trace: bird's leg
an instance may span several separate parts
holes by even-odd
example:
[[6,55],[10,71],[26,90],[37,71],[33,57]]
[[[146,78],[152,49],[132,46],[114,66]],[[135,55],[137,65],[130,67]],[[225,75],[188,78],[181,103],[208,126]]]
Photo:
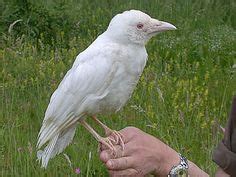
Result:
[[101,126],[102,126],[102,127],[105,131],[105,133],[107,136],[112,135],[113,135],[113,137],[115,138],[115,142],[117,145],[120,141],[120,144],[123,150],[124,148],[124,142],[122,138],[122,134],[119,132],[115,130],[113,130],[108,127],[99,120],[96,116],[92,116],[93,120],[95,120],[95,122]]
[[97,118],[96,116],[92,116],[93,120],[98,124],[101,126],[102,126],[103,130],[104,129],[106,136],[108,136],[112,134],[112,130],[104,124],[98,119]]
[[93,136],[97,141],[103,144],[113,151],[115,154],[115,149],[113,144],[112,141],[114,141],[112,138],[108,137],[105,138],[100,136],[85,120],[80,120],[80,122]]

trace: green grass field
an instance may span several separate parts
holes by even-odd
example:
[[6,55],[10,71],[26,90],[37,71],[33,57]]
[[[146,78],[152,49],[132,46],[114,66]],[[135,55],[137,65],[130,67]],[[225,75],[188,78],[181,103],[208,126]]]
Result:
[[[36,159],[36,151],[35,147],[38,133],[50,96],[60,82],[66,72],[71,66],[77,54],[83,50],[100,34],[105,30],[111,18],[116,14],[125,10],[134,9],[139,9],[158,19],[168,21],[177,26],[178,30],[164,33],[157,36],[148,43],[147,48],[149,55],[149,60],[137,88],[129,102],[121,112],[108,116],[100,115],[101,120],[111,127],[118,130],[128,126],[135,126],[159,138],[186,156],[207,172],[213,176],[216,167],[211,159],[212,151],[223,135],[218,126],[225,125],[232,98],[236,93],[236,3],[232,0],[157,0],[143,1],[135,0],[131,1],[117,0],[112,1],[106,0],[83,0],[62,2],[48,1],[10,1],[0,0],[0,66],[1,72],[0,95],[1,99],[0,116],[0,176],[29,177],[36,176],[107,176],[106,169],[99,159],[97,151],[97,142],[82,126],[78,127],[74,141],[64,152],[69,157],[71,165],[62,153],[49,162],[47,170],[41,169]],[[78,175],[75,172],[75,168],[80,168],[82,172]],[[12,26],[13,21],[23,19]],[[89,121],[94,126],[93,122]]]

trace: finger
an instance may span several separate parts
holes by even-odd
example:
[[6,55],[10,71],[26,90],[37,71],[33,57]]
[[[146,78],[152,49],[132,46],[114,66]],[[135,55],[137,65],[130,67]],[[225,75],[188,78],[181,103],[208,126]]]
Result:
[[[113,137],[116,135],[110,135],[108,138],[110,139],[113,145],[122,145],[124,147],[125,146],[124,143],[123,139],[121,140],[118,139],[120,138]],[[108,149],[109,148],[105,145],[101,143],[99,145],[100,152],[101,151]]]
[[120,176],[124,177],[127,176],[132,177],[130,176],[137,177],[138,175],[138,174],[137,170],[131,168],[127,169],[118,171],[115,171],[109,170],[109,175],[112,177],[116,177]]
[[114,146],[115,150],[115,153],[114,153],[108,149],[100,152],[100,158],[103,162],[107,162],[110,159],[114,159],[123,157],[131,155],[132,151],[131,147],[129,146],[129,142],[123,151],[122,146],[118,145]]
[[116,159],[111,159],[106,162],[106,167],[111,170],[122,170],[126,169],[131,168],[134,166],[135,162],[134,163],[134,158],[130,157],[124,157]]
[[110,159],[121,158],[119,157],[127,156],[127,151],[125,152],[124,150],[123,152],[121,146],[117,145],[113,148],[115,149],[115,153],[114,153],[109,149],[105,150],[100,153],[100,159],[104,162],[106,162]]
[[[132,135],[137,134],[138,131],[141,131],[137,128],[133,127],[127,127],[123,129],[114,134],[113,132],[110,136],[109,134],[109,137],[114,140],[114,145],[121,143],[121,142],[117,141],[116,142],[116,137],[114,137],[114,135],[119,134],[119,135],[122,139],[123,141],[122,143],[126,144],[126,143],[130,141],[130,139],[134,136]],[[105,146],[100,147],[103,149],[104,149],[108,148]]]
[[[132,127],[127,127],[123,129],[118,132],[120,134],[123,141],[122,142],[120,141],[116,143],[116,142],[113,142],[113,145],[116,145],[117,143],[121,145],[123,145],[123,147],[126,146],[127,143],[131,141],[132,138],[136,135],[140,134],[140,130],[138,128]],[[109,147],[102,145],[101,144],[100,149],[101,151],[106,149]],[[111,136],[110,134],[109,138],[113,139],[115,141],[115,139],[112,134]]]
[[131,127],[127,127],[123,129],[122,129],[117,132],[121,137],[123,141],[123,142],[125,145],[128,141],[129,143],[129,141],[132,137],[133,136],[132,131],[132,129],[130,132],[130,128],[133,129]]
[[105,163],[110,159],[118,158],[122,157],[123,153],[121,151],[117,150],[116,146],[115,148],[115,153],[110,150],[105,150],[100,153],[100,157],[101,161],[105,162]]
[[[100,143],[99,142],[99,147],[100,151],[102,151],[110,148],[107,147],[109,146],[104,145],[106,144]],[[114,137],[112,136],[108,136],[108,138],[111,142],[113,145],[117,145],[117,143]]]

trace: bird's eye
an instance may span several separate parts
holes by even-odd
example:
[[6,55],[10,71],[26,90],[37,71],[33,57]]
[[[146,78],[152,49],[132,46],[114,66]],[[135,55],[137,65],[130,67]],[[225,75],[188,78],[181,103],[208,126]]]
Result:
[[143,27],[143,24],[137,24],[137,28],[140,29],[144,28]]

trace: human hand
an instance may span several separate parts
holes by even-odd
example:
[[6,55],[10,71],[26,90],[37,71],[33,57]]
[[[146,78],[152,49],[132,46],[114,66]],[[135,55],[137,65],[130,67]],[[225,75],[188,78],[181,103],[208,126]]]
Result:
[[228,175],[228,174],[224,172],[222,168],[218,167],[217,171],[216,172],[215,177],[230,177],[230,175]]
[[128,127],[119,131],[123,136],[124,144],[125,142],[124,150],[122,150],[121,146],[117,145],[115,147],[116,152],[115,155],[108,149],[104,146],[101,147],[100,159],[104,162],[109,171],[110,176],[138,176],[140,177],[152,173],[155,175],[163,176],[167,176],[173,165],[179,163],[179,158],[177,152],[156,138],[134,127]]

